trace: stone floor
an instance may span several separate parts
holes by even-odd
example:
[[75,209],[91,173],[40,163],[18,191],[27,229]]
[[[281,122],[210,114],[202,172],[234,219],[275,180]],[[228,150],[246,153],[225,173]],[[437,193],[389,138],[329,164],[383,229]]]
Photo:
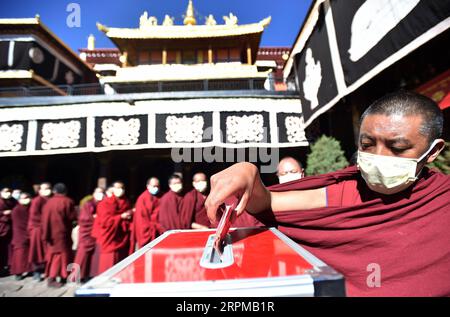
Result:
[[47,281],[35,281],[32,277],[28,277],[24,279],[19,281],[15,280],[15,276],[9,276],[0,278],[0,297],[72,297],[76,289],[80,286],[76,284],[67,284],[60,288],[51,288],[47,286]]

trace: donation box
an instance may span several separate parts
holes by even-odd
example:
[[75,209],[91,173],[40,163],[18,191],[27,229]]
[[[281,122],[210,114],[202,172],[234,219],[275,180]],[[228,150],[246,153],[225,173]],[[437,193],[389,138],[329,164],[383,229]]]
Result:
[[210,243],[215,230],[173,230],[165,233],[122,261],[76,290],[75,296],[145,296],[186,297],[211,296],[216,297],[256,297],[279,296],[345,296],[345,285],[343,276],[317,258],[275,228],[241,228],[229,230],[228,243],[220,254],[210,255],[215,252]]

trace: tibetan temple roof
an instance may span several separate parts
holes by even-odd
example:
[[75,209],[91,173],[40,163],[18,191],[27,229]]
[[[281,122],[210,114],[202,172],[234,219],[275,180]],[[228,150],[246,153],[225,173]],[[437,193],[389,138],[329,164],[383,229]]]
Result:
[[266,27],[270,24],[271,18],[269,17],[257,23],[242,25],[226,25],[228,24],[220,25],[145,25],[138,28],[115,28],[107,27],[99,23],[97,25],[99,30],[105,33],[110,38],[133,39],[186,39],[230,37],[239,36],[262,33]]
[[47,43],[51,43],[58,52],[64,56],[70,57],[71,61],[82,67],[86,71],[94,73],[92,69],[89,65],[79,58],[79,56],[50,30],[40,19],[39,15],[33,18],[8,18],[0,19],[0,35],[21,34],[27,35],[34,34],[38,36]]
[[231,13],[227,16],[223,16],[224,24],[219,24],[211,13],[206,17],[203,26],[197,20],[194,13],[195,11],[191,0],[190,0],[186,12],[184,16],[183,25],[175,25],[173,17],[166,15],[162,23],[158,24],[158,19],[153,16],[149,16],[146,11],[140,16],[138,28],[120,28],[110,27],[97,23],[97,28],[113,41],[122,52],[127,51],[132,55],[134,50],[138,47],[141,49],[157,49],[163,47],[167,49],[181,48],[190,49],[201,49],[205,46],[216,47],[234,47],[242,49],[249,47],[252,49],[252,60],[256,60],[256,52],[258,48],[263,31],[271,23],[271,17],[267,17],[259,22],[250,24],[238,25],[238,19],[235,15]]

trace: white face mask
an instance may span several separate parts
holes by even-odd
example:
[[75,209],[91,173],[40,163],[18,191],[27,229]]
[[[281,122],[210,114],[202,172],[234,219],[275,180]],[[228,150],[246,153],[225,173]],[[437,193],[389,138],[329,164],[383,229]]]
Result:
[[180,191],[183,189],[183,185],[180,183],[176,183],[178,184],[174,184],[169,186],[171,190],[175,192],[176,193],[182,192]]
[[148,189],[148,191],[149,191],[151,195],[156,195],[159,191],[159,187],[154,186],[150,186]]
[[47,197],[51,195],[51,189],[44,189],[40,191],[41,195],[42,196]]
[[26,198],[24,199],[20,199],[19,202],[21,205],[25,205],[25,206],[30,204],[31,200],[30,198]]
[[1,192],[1,197],[4,199],[10,199],[12,196],[11,192]]
[[358,150],[358,155],[357,164],[363,178],[370,189],[376,192],[387,195],[397,193],[406,189],[417,180],[417,176],[420,172],[416,175],[417,164],[425,158],[438,142],[436,139],[427,151],[418,159],[389,156],[377,155],[364,152]]
[[124,193],[124,189],[120,188],[114,188],[113,192],[116,197],[122,197]]
[[21,199],[20,198],[21,192],[19,191],[15,191],[12,193],[12,197],[17,200]]
[[286,173],[288,174],[278,176],[279,180],[280,185],[281,184],[296,180],[298,180],[302,178],[302,174],[300,173]]
[[104,196],[104,193],[100,192],[95,192],[93,196],[96,201],[100,201],[103,200]]
[[193,185],[196,190],[201,193],[203,193],[207,188],[207,181],[200,181],[196,182],[193,182]]

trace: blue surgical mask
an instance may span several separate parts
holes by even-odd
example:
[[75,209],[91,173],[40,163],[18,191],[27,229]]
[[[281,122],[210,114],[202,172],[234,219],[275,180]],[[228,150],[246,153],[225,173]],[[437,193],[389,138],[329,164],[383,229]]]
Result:
[[159,191],[159,188],[157,187],[152,186],[148,189],[149,191],[152,195],[156,195]]
[[13,191],[12,196],[14,199],[18,201],[20,198],[21,192],[19,191]]

